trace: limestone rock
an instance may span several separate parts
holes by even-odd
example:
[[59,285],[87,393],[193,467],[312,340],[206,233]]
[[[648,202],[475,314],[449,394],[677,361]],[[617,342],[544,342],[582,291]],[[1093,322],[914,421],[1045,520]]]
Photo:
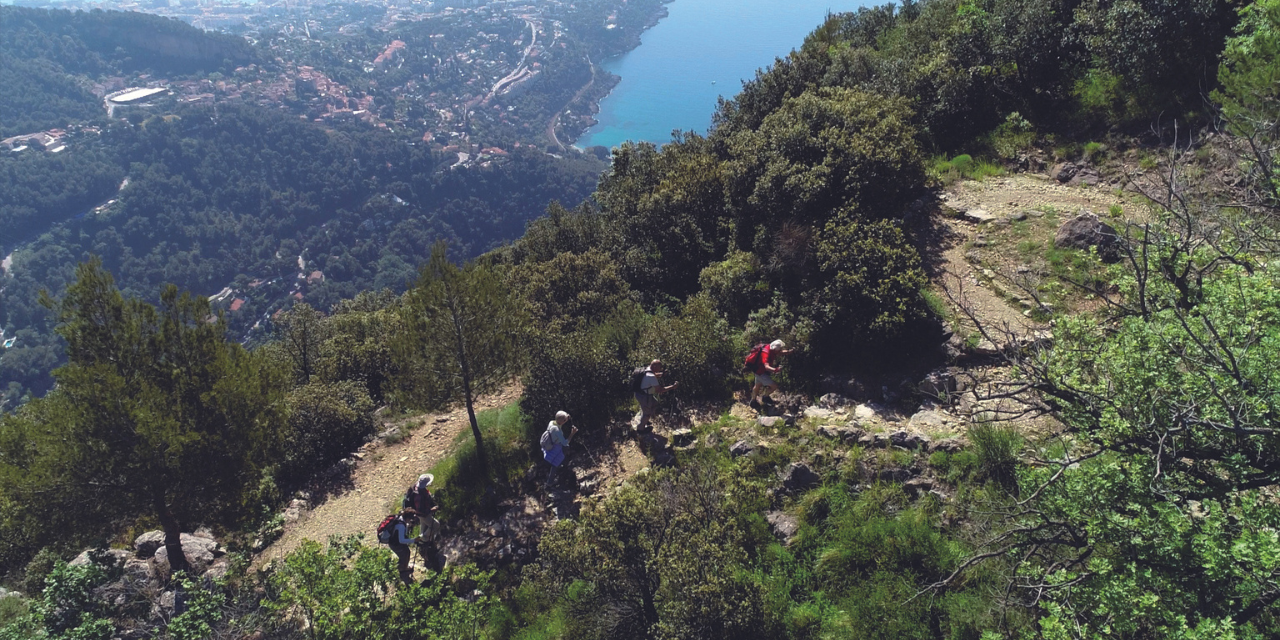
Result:
[[929,451],[942,451],[951,454],[957,453],[964,450],[969,444],[962,438],[949,438],[936,441],[929,444]]
[[822,426],[817,429],[817,434],[823,437],[833,439],[842,439],[842,435],[839,428],[831,426]]
[[1069,162],[1064,162],[1056,165],[1049,172],[1050,177],[1061,183],[1066,183],[1076,176],[1080,169],[1079,165]]
[[942,369],[930,373],[918,384],[918,388],[921,393],[927,396],[935,398],[942,398],[955,393],[958,387],[957,381],[955,376],[950,370]]
[[909,421],[909,426],[916,429],[927,430],[937,430],[945,428],[951,418],[942,412],[933,410],[926,410],[918,412],[911,417]]
[[971,222],[981,224],[993,221],[997,219],[995,215],[993,215],[982,209],[975,209],[968,209],[964,214],[964,220]]
[[154,556],[156,552],[164,543],[165,535],[163,531],[155,530],[143,533],[134,540],[134,547],[139,558],[148,559]]
[[732,456],[737,457],[748,455],[756,448],[746,440],[740,440],[731,445],[729,450]]
[[783,418],[779,416],[762,416],[757,419],[759,425],[768,428],[775,428],[786,423]]
[[767,513],[765,517],[770,526],[771,531],[786,545],[791,544],[799,530],[800,524],[796,517],[781,511],[772,511]]
[[868,404],[859,404],[854,411],[854,418],[860,421],[864,421],[876,419],[880,414],[883,408],[873,403]]
[[[216,559],[224,554],[218,546],[217,542],[209,538],[199,537],[185,533],[180,537],[184,555],[191,566],[192,573],[201,574],[205,572]],[[161,546],[155,553],[155,561],[157,569],[166,574],[169,570],[168,552],[167,547]]]
[[1097,215],[1087,211],[1061,224],[1055,235],[1054,242],[1055,247],[1087,250],[1092,247],[1096,247],[1100,256],[1106,262],[1116,262],[1119,258],[1119,246],[1120,240],[1114,228],[1099,219]]
[[690,429],[679,429],[672,432],[670,440],[673,447],[686,447],[692,445],[696,440],[696,438]]
[[912,477],[911,470],[899,468],[897,469],[882,469],[876,475],[876,480],[884,482],[904,483]]
[[124,563],[124,577],[125,581],[133,584],[140,585],[149,583],[155,578],[155,574],[151,561],[135,558],[131,558]]
[[803,415],[807,418],[820,420],[833,418],[834,414],[832,410],[816,406],[812,406],[805,408]]
[[834,410],[843,407],[849,406],[855,404],[852,400],[844,396],[837,393],[827,393],[819,398],[818,405],[825,409]]
[[98,551],[104,555],[101,556],[103,562],[113,563],[116,565],[123,565],[129,558],[132,554],[126,550],[120,549],[110,549],[104,550],[86,549],[68,563],[71,566],[88,566],[91,562],[91,555],[94,551]]

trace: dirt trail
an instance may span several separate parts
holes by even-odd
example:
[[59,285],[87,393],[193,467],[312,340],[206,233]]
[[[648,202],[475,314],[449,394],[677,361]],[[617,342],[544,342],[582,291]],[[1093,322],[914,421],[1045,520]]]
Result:
[[[942,198],[948,206],[960,212],[980,209],[995,217],[996,221],[980,225],[969,221],[949,219],[944,221],[951,242],[940,255],[935,281],[955,300],[961,300],[970,307],[986,326],[1024,334],[1044,327],[1026,316],[1022,309],[991,289],[987,281],[1005,279],[1017,265],[1012,246],[999,246],[998,251],[1003,257],[998,272],[974,264],[966,255],[981,244],[980,240],[1012,216],[1037,216],[1050,209],[1073,216],[1082,209],[1104,214],[1111,206],[1125,202],[1104,184],[1097,187],[1066,186],[1039,174],[1015,174],[981,181],[962,181],[946,190]],[[1036,236],[1035,240],[1052,240],[1053,227],[1040,224],[1042,237]],[[990,259],[990,249],[984,257]]]
[[[446,455],[459,434],[470,428],[465,408],[460,407],[447,413],[416,416],[395,423],[402,430],[413,429],[412,433],[399,443],[392,445],[377,445],[366,450],[353,475],[353,486],[344,492],[330,496],[325,502],[303,513],[297,521],[287,525],[283,536],[260,554],[256,562],[263,563],[286,555],[306,539],[324,542],[332,535],[366,534],[371,539],[372,532],[389,508],[397,508],[404,491],[414,480]],[[480,398],[474,407],[478,411],[506,406],[520,398],[521,389],[517,384],[498,393]]]

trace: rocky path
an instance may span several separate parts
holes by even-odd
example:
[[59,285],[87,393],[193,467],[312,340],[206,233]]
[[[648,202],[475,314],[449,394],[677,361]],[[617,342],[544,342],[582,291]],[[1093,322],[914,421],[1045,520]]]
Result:
[[[366,449],[354,472],[353,486],[343,493],[331,496],[326,501],[300,514],[297,520],[287,525],[283,536],[260,554],[257,561],[263,563],[286,555],[306,539],[324,542],[331,536],[365,533],[370,540],[377,525],[390,510],[399,508],[404,490],[419,476],[448,454],[459,434],[470,429],[465,408],[459,407],[450,412],[417,416],[394,423],[399,429],[412,432],[400,442],[392,445],[377,445]],[[519,398],[521,390],[517,384],[496,394],[480,398],[476,406],[476,411],[507,406]]]
[[[1025,173],[976,181],[964,181],[950,187],[942,195],[943,203],[962,215],[959,219],[943,220],[949,239],[935,266],[935,282],[953,303],[964,304],[988,327],[1023,336],[1044,326],[1030,319],[1023,308],[1008,299],[1010,295],[1019,295],[1010,279],[1022,265],[1018,264],[1014,246],[987,246],[993,230],[1007,227],[1012,222],[1030,219],[1035,229],[1027,239],[1038,242],[1052,241],[1054,226],[1038,221],[1048,211],[1056,211],[1061,216],[1071,216],[1081,211],[1107,212],[1110,207],[1124,202],[1108,185],[1086,186],[1069,186],[1042,175]],[[993,281],[1007,291],[997,292],[990,285]],[[985,247],[986,251],[974,252],[977,247]],[[995,269],[985,267],[990,262]]]

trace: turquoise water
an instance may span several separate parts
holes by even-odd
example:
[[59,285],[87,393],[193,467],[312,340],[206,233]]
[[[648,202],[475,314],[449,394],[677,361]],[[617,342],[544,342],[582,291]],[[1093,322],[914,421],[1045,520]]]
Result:
[[603,62],[601,67],[621,77],[621,82],[602,103],[597,125],[586,132],[576,143],[579,148],[596,145],[615,146],[627,139],[660,143],[669,141],[672,130],[706,132],[719,96],[731,97],[740,91],[742,81],[755,77],[756,70],[768,66],[802,44],[804,37],[821,24],[828,12],[839,13],[870,4],[867,0],[676,0],[668,5],[669,15],[643,34],[641,46],[623,55]]

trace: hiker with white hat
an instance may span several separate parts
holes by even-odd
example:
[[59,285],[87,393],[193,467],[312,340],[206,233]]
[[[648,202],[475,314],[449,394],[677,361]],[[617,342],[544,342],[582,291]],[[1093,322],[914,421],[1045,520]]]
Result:
[[434,476],[428,473],[420,475],[417,481],[408,489],[402,502],[402,508],[411,508],[416,512],[419,526],[419,535],[416,542],[427,543],[434,542],[440,533],[441,524],[434,516],[434,512],[439,508],[428,487],[434,482]]
[[779,389],[772,376],[782,369],[778,356],[790,354],[793,350],[785,349],[785,343],[781,340],[775,340],[771,343],[756,345],[747,356],[746,361],[747,368],[754,373],[754,383],[749,404],[755,409],[762,405],[758,403],[772,404],[771,394]]
[[[540,446],[543,451],[544,458],[551,466],[547,481],[551,481],[565,459],[566,455],[564,448],[568,446],[577,431],[576,426],[570,426],[571,417],[566,411],[557,411],[554,420],[550,422],[540,438]],[[567,426],[571,429],[567,438],[562,429]]]

